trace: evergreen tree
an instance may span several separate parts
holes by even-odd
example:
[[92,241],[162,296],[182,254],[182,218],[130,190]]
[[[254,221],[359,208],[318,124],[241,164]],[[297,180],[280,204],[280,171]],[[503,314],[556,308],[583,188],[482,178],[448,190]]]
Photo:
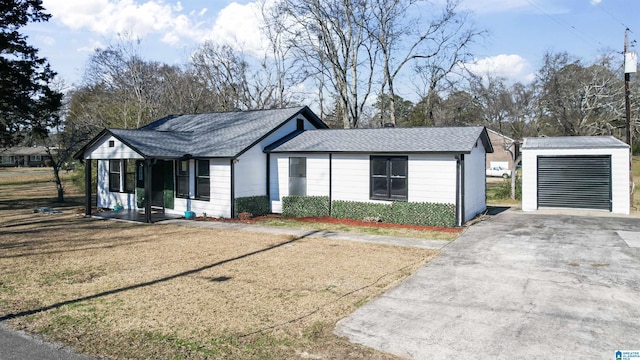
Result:
[[51,16],[45,13],[41,0],[3,0],[0,4],[0,147],[8,147],[16,144],[27,135],[31,135],[35,137],[46,137],[51,127],[57,125],[59,121],[58,110],[61,104],[62,94],[52,89],[50,85],[56,74],[51,69],[46,59],[38,56],[38,50],[27,43],[27,37],[18,31],[29,22],[39,22],[48,20]]

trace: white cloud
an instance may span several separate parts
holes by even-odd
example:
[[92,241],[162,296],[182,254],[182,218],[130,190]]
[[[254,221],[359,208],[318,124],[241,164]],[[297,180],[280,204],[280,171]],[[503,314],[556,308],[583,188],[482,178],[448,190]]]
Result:
[[233,2],[219,12],[212,30],[211,39],[218,43],[231,45],[237,49],[242,50],[250,54],[258,56],[263,56],[265,51],[265,45],[267,41],[261,30],[264,24],[260,6],[257,2],[251,2],[243,5]]
[[591,4],[593,5],[597,5],[601,3],[603,1],[601,0],[591,0]]
[[46,45],[51,46],[56,44],[56,40],[53,37],[49,36],[39,36],[38,38],[39,42],[40,42]]
[[148,0],[144,3],[133,0],[44,0],[43,5],[52,16],[52,21],[56,21],[71,29],[78,30],[87,30],[94,33],[106,36],[113,36],[117,34],[133,38],[144,38],[152,34],[159,34],[166,43],[177,44],[183,38],[197,40],[202,38],[204,30],[200,28],[199,17],[204,11],[190,17],[181,13],[184,9],[181,3],[167,4],[162,0]]
[[473,62],[464,64],[465,68],[477,76],[487,77],[488,76],[501,77],[511,81],[529,82],[533,80],[535,75],[531,71],[532,66],[526,59],[518,55],[514,54],[508,55],[502,54],[495,56],[476,60]]
[[91,40],[89,46],[80,47],[75,51],[79,52],[83,52],[92,53],[97,49],[103,49],[107,47],[101,42],[95,40]]

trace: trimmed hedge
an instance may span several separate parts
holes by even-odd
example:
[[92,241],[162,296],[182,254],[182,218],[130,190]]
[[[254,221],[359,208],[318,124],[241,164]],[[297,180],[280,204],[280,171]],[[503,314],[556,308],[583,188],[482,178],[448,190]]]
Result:
[[337,218],[359,219],[360,220],[367,218],[376,218],[383,222],[402,224],[408,224],[430,226],[441,226],[450,227],[455,226],[455,206],[451,204],[408,202],[394,202],[390,204],[347,201],[336,200],[332,202],[331,215]]
[[282,198],[282,215],[290,217],[319,217],[330,216],[329,209],[329,196],[286,196]]
[[248,197],[244,197],[236,198],[234,202],[235,210],[236,214],[239,214],[245,212],[252,214],[252,216],[261,216],[266,215],[270,213],[270,204],[269,200],[267,196],[252,196]]

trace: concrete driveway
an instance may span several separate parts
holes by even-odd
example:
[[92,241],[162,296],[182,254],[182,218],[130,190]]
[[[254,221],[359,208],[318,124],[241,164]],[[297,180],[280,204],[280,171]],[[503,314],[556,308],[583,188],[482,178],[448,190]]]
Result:
[[579,359],[615,359],[615,350],[640,350],[640,218],[586,217],[559,215],[540,215],[515,211],[507,211],[471,227],[458,239],[446,247],[443,254],[414,274],[398,287],[365,305],[337,324],[336,334],[348,337],[351,341],[404,357],[418,359]]

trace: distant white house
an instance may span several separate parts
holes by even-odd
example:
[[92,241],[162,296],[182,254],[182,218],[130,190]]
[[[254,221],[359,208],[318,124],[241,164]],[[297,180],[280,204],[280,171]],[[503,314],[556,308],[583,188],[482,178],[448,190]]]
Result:
[[[485,210],[485,156],[493,151],[486,129],[482,127],[401,128],[331,130],[307,107],[285,109],[169,116],[136,130],[105,129],[76,154],[76,158],[87,161],[86,176],[90,181],[91,160],[97,161],[98,171],[97,207],[109,208],[119,204],[126,209],[141,210],[148,214],[146,221],[151,222],[151,210],[157,210],[172,214],[181,214],[187,211],[218,217],[236,217],[240,200],[264,201],[270,212],[281,213],[283,198],[289,195],[326,196],[330,201],[341,200],[371,203],[417,202],[447,204],[455,208],[455,222],[459,225]],[[91,214],[91,204],[87,200],[86,213]]]

